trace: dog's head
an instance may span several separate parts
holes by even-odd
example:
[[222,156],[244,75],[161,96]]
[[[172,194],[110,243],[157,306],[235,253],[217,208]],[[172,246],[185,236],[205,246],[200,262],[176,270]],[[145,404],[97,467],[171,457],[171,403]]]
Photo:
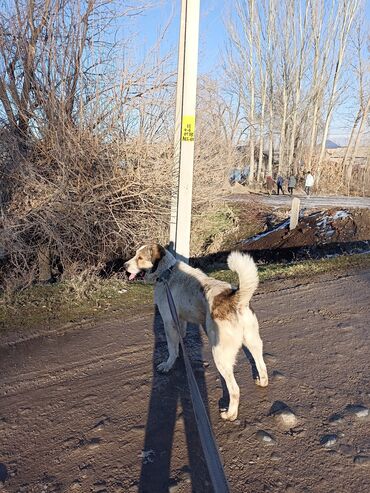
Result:
[[136,252],[135,256],[126,262],[124,265],[125,270],[130,274],[129,280],[133,280],[140,273],[148,273],[153,274],[157,269],[159,264],[162,259],[166,254],[166,250],[160,245],[156,243],[156,244],[145,245],[139,248]]

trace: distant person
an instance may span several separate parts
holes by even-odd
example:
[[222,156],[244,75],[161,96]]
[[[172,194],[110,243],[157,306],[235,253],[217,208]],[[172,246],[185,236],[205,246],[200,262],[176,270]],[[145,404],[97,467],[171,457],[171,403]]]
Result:
[[274,187],[275,183],[271,175],[268,175],[266,179],[266,187],[269,195],[271,195]]
[[293,175],[292,174],[289,178],[288,183],[288,194],[289,192],[291,196],[292,195],[296,186],[297,182],[296,177]]
[[280,174],[277,178],[276,185],[277,183],[277,194],[279,195],[281,190],[283,195],[285,194],[283,188],[284,179],[283,178]]
[[306,176],[305,185],[305,191],[307,195],[310,195],[311,191],[312,186],[313,188],[314,182],[314,178],[310,171],[309,171]]

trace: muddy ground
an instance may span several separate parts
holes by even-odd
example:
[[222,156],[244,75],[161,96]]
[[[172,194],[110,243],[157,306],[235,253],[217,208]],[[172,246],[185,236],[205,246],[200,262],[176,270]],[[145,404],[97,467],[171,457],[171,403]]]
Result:
[[[204,493],[212,491],[200,447],[181,360],[169,376],[159,375],[152,367],[166,356],[164,333],[158,316],[153,324],[153,310],[149,307],[137,311],[124,320],[108,320],[95,326],[80,327],[0,347],[0,434],[1,438],[0,467],[1,491],[34,493],[49,492],[195,492]],[[254,386],[249,362],[242,352],[236,368],[236,377],[241,389],[240,419],[233,423],[221,422],[218,413],[218,400],[221,395],[221,384],[212,361],[207,340],[195,327],[190,328],[186,342],[201,391],[207,405],[233,493],[281,492],[356,493],[370,491],[369,346],[369,291],[370,273],[368,269],[361,272],[264,283],[254,297],[253,304],[260,321],[270,379],[269,387],[264,389]],[[269,411],[276,401],[282,401],[292,409],[299,421],[292,428],[286,427]]]

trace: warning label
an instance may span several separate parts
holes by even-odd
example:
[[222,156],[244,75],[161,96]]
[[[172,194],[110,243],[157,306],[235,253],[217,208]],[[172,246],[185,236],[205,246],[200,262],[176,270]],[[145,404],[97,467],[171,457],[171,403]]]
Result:
[[195,116],[183,116],[182,121],[182,140],[185,141],[194,141],[195,123]]

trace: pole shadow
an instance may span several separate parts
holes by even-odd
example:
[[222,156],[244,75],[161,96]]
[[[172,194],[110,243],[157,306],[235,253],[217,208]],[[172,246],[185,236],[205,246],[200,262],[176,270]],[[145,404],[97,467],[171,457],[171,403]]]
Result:
[[[185,368],[180,347],[180,355],[171,371],[165,375],[157,372],[156,367],[160,362],[167,358],[167,344],[163,324],[156,306],[153,327],[154,336],[153,361],[153,379],[147,419],[140,478],[138,492],[143,493],[168,493],[170,487],[174,486],[183,480],[182,476],[190,476],[192,493],[209,493],[213,491],[197,428],[187,381]],[[202,398],[208,414],[208,400],[202,354],[202,340],[199,326],[188,324],[185,342]],[[183,419],[187,450],[188,461],[181,469],[176,471],[176,477],[171,477],[171,457],[174,446],[174,431],[177,419]],[[181,456],[185,456],[186,451],[180,451]]]

